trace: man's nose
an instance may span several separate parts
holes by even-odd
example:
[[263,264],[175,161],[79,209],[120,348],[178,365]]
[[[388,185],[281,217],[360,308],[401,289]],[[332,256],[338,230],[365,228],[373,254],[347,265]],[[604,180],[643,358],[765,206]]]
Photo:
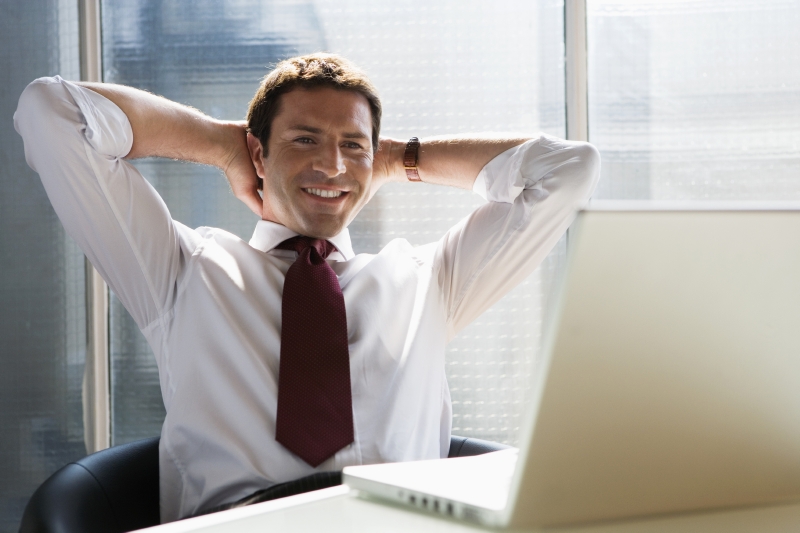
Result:
[[324,173],[327,177],[332,178],[345,173],[346,169],[340,147],[334,144],[330,144],[322,147],[317,153],[314,163],[314,170]]

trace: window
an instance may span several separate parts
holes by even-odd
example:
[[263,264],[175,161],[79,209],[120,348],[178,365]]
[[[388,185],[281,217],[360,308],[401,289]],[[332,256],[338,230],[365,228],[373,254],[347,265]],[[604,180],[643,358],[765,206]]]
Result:
[[18,531],[20,517],[30,495],[47,476],[68,462],[85,456],[81,393],[86,351],[86,318],[84,257],[75,243],[68,238],[49,203],[41,183],[25,161],[22,139],[14,129],[12,119],[20,93],[36,77],[59,74],[76,79],[80,75],[78,60],[78,15],[76,2],[32,0],[3,6],[3,30],[0,34],[0,69],[3,73],[3,90],[0,94],[0,224],[0,350],[3,365],[0,374],[0,532]]
[[[246,0],[150,2],[107,0],[103,3],[105,81],[134,85],[196,107],[218,118],[241,119],[267,66],[292,55],[320,50],[341,53],[366,70],[381,92],[384,103],[383,134],[400,138],[469,131],[540,131],[564,137],[563,2],[507,0],[490,4],[474,1],[379,3],[365,0],[298,2],[258,2]],[[447,371],[454,403],[454,433],[511,443],[516,442],[520,416],[538,348],[544,305],[552,279],[563,256],[563,244],[534,275],[450,343]],[[414,245],[434,241],[481,202],[472,193],[424,185],[387,185],[350,227],[356,252],[375,252],[395,237],[405,237]],[[164,414],[153,355],[134,323],[116,299],[111,302],[112,413],[113,443],[120,443],[159,433]],[[229,193],[225,180],[213,169],[165,161],[144,161],[136,164],[165,198],[174,217],[190,226],[209,225],[223,227],[248,240],[257,219]]]
[[590,139],[600,149],[603,159],[602,178],[596,198],[675,200],[795,200],[800,198],[800,34],[795,30],[800,19],[800,5],[795,1],[767,1],[743,0],[732,2],[709,0],[658,2],[652,1],[588,0],[587,11],[589,64],[589,112]]
[[[217,118],[241,119],[260,78],[280,59],[318,49],[341,53],[365,69],[379,88],[385,107],[383,134],[400,138],[469,131],[539,131],[566,136],[565,23],[564,0],[453,0],[392,2],[377,0],[102,0],[103,70],[105,81],[134,85],[196,107]],[[710,200],[797,200],[800,196],[800,48],[800,4],[795,0],[586,0],[589,140],[602,151],[602,174],[596,199]],[[9,9],[0,57],[9,90],[0,95],[2,152],[0,170],[3,276],[0,286],[0,331],[4,360],[0,430],[0,531],[15,531],[29,494],[54,470],[85,453],[82,386],[86,348],[85,269],[81,253],[62,230],[33,172],[25,164],[21,140],[10,124],[18,97],[27,82],[43,74],[78,79],[78,12],[74,0],[30,0]],[[448,376],[454,403],[454,433],[515,444],[553,288],[566,256],[563,241],[533,275],[456,338],[448,348]],[[433,241],[480,202],[471,193],[423,185],[388,185],[350,226],[356,252],[375,252],[396,236],[416,244]],[[112,295],[110,309],[112,444],[118,444],[159,433],[164,414],[154,356],[130,317]],[[163,160],[145,160],[135,163],[166,200],[175,218],[190,226],[217,225],[249,240],[257,218],[235,199],[217,170]]]

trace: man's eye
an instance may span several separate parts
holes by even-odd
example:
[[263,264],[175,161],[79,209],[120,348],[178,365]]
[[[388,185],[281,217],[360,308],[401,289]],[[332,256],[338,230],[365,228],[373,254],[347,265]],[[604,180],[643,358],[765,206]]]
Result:
[[355,149],[363,149],[363,148],[359,143],[353,142],[346,142],[344,146],[348,148]]
[[313,139],[306,137],[300,137],[302,138],[298,138],[294,141],[304,144],[308,144],[313,143]]

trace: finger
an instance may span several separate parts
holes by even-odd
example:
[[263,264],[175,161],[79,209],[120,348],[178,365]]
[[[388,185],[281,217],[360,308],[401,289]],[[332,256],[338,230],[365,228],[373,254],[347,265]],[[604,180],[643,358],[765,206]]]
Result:
[[262,216],[263,201],[258,192],[257,188],[253,187],[254,188],[248,188],[242,195],[237,197],[253,212],[260,217]]
[[258,189],[253,189],[248,197],[248,199],[245,203],[250,209],[255,214],[260,218],[264,210],[264,201],[258,193]]
[[262,211],[263,201],[254,182],[249,180],[247,184],[237,181],[230,181],[231,189],[235,197],[241,201],[252,211],[258,216],[262,216]]

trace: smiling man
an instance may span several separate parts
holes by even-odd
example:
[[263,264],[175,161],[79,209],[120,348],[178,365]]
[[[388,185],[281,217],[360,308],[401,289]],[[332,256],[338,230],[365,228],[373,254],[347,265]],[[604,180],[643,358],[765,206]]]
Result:
[[[458,136],[406,140],[380,139],[381,106],[376,91],[365,75],[345,60],[327,53],[284,60],[266,77],[250,105],[247,124],[214,120],[192,109],[135,89],[115,85],[70,83],[58,77],[37,79],[23,92],[15,118],[30,166],[38,172],[59,218],[137,322],[157,357],[166,415],[160,442],[161,520],[169,521],[240,502],[256,501],[281,484],[301,479],[305,487],[324,486],[337,476],[324,477],[349,465],[446,457],[452,416],[444,363],[445,345],[463,328],[534,270],[568,227],[577,209],[588,200],[599,174],[599,157],[591,145],[548,138]],[[489,200],[432,244],[416,247],[399,238],[374,255],[353,253],[347,226],[381,186],[388,182],[425,182],[471,189]],[[217,228],[189,228],[174,220],[159,195],[127,160],[154,155],[218,166],[224,171],[236,196],[261,217],[249,242]]]

